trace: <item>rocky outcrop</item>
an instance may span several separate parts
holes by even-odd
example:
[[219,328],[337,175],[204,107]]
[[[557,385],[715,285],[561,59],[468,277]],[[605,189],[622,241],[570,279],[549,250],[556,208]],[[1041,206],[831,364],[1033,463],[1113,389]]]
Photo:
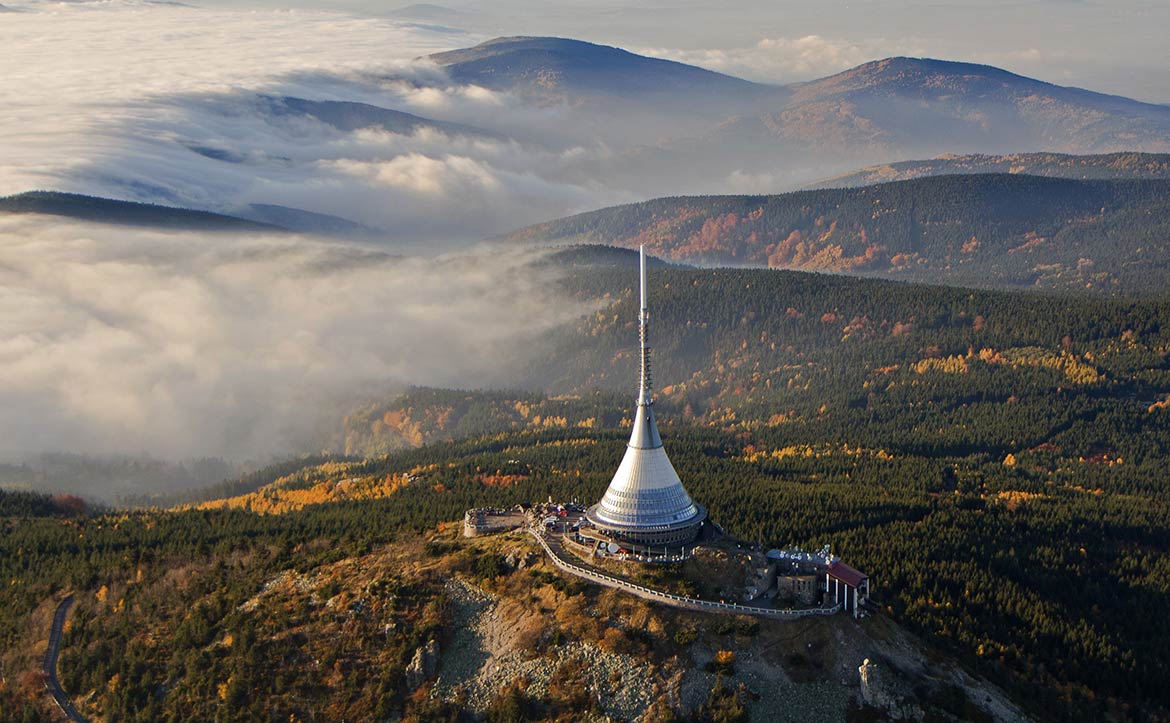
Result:
[[437,671],[439,660],[439,648],[436,640],[430,640],[427,644],[416,649],[415,653],[405,672],[408,685],[413,689],[419,687],[424,681],[434,678]]
[[909,697],[908,692],[891,671],[881,667],[866,658],[858,669],[860,678],[860,693],[864,704],[884,711],[892,720],[907,720],[922,721],[924,717],[923,709]]
[[510,570],[527,568],[540,558],[538,555],[524,551],[515,551],[508,553],[504,560],[504,566]]

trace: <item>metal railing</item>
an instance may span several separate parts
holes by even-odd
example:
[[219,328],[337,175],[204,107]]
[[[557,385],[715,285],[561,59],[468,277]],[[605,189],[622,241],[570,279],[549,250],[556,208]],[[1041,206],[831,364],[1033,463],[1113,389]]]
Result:
[[703,600],[674,594],[647,587],[574,564],[563,559],[551,548],[542,534],[536,530],[528,527],[528,532],[535,538],[557,567],[573,575],[604,585],[626,590],[641,598],[659,601],[673,606],[687,609],[788,619],[818,615],[830,615],[838,613],[843,608],[839,603],[830,608],[792,609],[777,609],[748,605]]

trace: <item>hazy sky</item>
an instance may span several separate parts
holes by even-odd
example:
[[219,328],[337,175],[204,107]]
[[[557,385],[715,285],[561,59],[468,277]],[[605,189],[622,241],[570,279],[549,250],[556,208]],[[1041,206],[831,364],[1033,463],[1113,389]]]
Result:
[[[794,2],[784,0],[600,2],[589,0],[494,0],[490,2],[453,1],[415,5],[364,0],[252,0],[257,6],[330,8],[375,15],[402,16],[402,8],[421,21],[454,26],[489,35],[560,35],[644,50],[658,48],[661,54],[772,82],[806,79],[895,53],[988,63],[1061,84],[1071,84],[1156,102],[1170,102],[1170,44],[1165,40],[1170,23],[1170,4],[1164,0],[985,0],[978,2],[911,0],[826,0]],[[249,3],[225,2],[235,7]]]

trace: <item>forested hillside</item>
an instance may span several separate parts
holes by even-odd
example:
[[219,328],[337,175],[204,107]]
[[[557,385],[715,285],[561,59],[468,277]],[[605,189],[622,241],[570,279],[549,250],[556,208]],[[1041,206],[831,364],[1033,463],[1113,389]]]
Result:
[[[1099,403],[1114,397],[1141,411],[1170,395],[1170,303],[963,289],[784,271],[653,267],[650,276],[651,335],[658,400],[663,424],[721,424],[749,429],[815,426],[844,440],[861,433],[880,444],[895,428],[855,429],[858,409],[895,415],[914,394],[924,397],[913,413],[917,424],[937,430],[919,443],[997,439],[996,453],[1011,453],[1014,431],[993,432],[995,426],[956,424],[951,416],[984,410],[999,422],[1073,413],[1062,404],[1053,409],[1053,394]],[[566,292],[583,299],[607,299],[597,312],[553,333],[540,360],[517,372],[517,379],[540,391],[494,392],[416,390],[365,406],[348,417],[344,453],[370,454],[468,435],[531,428],[603,428],[627,418],[636,378],[636,273],[603,251],[605,266],[589,266],[590,250],[572,249],[561,256],[578,265],[562,282]]]
[[[514,433],[423,448],[345,468],[342,478],[362,481],[413,472],[415,479],[381,499],[311,505],[273,516],[240,510],[140,513],[70,521],[23,519],[0,542],[0,572],[23,584],[3,587],[5,637],[22,641],[24,615],[57,588],[86,591],[63,649],[64,681],[81,695],[96,691],[89,705],[121,720],[179,720],[218,715],[230,721],[309,711],[360,714],[384,697],[391,709],[408,703],[403,672],[412,651],[443,629],[443,610],[434,577],[423,587],[403,587],[409,573],[385,569],[351,589],[346,579],[347,557],[367,555],[391,540],[407,540],[472,505],[507,504],[548,496],[590,499],[601,493],[621,454],[624,431],[548,430]],[[1080,720],[1085,715],[1164,715],[1167,703],[1158,684],[1170,670],[1164,644],[1170,592],[1166,587],[1167,515],[1159,486],[1149,484],[1166,460],[1072,462],[1059,451],[1041,449],[1000,461],[985,454],[927,456],[893,445],[878,449],[810,437],[793,446],[779,437],[687,428],[669,430],[667,442],[676,467],[693,493],[729,531],[772,543],[826,544],[872,575],[884,612],[1008,687],[1012,696],[1043,720]],[[308,586],[297,597],[255,610],[253,601],[300,579]],[[348,646],[323,648],[308,628],[332,624]],[[367,647],[379,619],[397,621],[389,646]],[[483,474],[514,470],[508,485],[491,484]],[[320,603],[339,595],[346,612],[330,614]],[[19,711],[20,688],[4,692]],[[169,693],[159,698],[150,693],[165,680]]]
[[[669,453],[688,490],[728,532],[770,545],[825,544],[870,575],[884,614],[998,682],[1040,720],[1163,718],[1170,708],[1163,682],[1170,673],[1170,519],[1163,474],[1170,461],[1170,303],[970,290],[765,270],[656,268],[649,277],[659,421]],[[345,568],[380,570],[383,543],[408,541],[476,505],[504,505],[546,498],[592,500],[602,493],[622,454],[636,373],[633,276],[624,266],[589,267],[587,249],[568,254],[578,265],[562,281],[566,293],[608,300],[599,311],[548,339],[549,358],[526,373],[548,393],[415,390],[352,415],[350,437],[363,453],[422,443],[384,456],[292,462],[221,488],[222,498],[179,510],[68,517],[45,499],[11,498],[0,542],[0,579],[19,583],[0,586],[0,641],[10,670],[28,644],[29,620],[61,589],[79,593],[78,617],[63,644],[63,680],[91,709],[124,720],[245,719],[278,715],[360,715],[384,698],[422,721],[403,676],[413,650],[448,626],[436,578],[380,571],[347,593]],[[305,591],[260,614],[243,614],[272,589],[283,590],[298,579]],[[363,652],[321,659],[322,624]],[[383,618],[395,621],[385,650],[360,647]],[[21,711],[38,687],[0,689],[7,710]],[[551,713],[561,704],[551,697],[536,701]]]
[[374,456],[439,440],[448,440],[506,430],[574,427],[589,428],[614,427],[622,418],[621,406],[626,396],[599,392],[551,398],[538,392],[465,391],[418,388],[386,400],[368,403],[350,414],[345,421],[344,452],[350,455]]
[[514,231],[507,240],[530,243],[599,243],[634,248],[644,243],[649,252],[674,260],[706,264],[763,266],[864,274],[974,286],[1086,290],[1109,294],[1155,294],[1170,286],[1170,180],[1083,181],[997,174],[926,178],[859,188],[804,191],[774,196],[711,196],[665,198],[590,212]]
[[870,167],[837,176],[809,185],[808,188],[829,188],[854,187],[931,176],[966,174],[1005,173],[1088,180],[1099,179],[1170,178],[1170,154],[1120,152],[1118,153],[1079,155],[1055,153],[1017,153],[1006,155],[975,154],[971,155],[945,154],[931,159],[902,161]]

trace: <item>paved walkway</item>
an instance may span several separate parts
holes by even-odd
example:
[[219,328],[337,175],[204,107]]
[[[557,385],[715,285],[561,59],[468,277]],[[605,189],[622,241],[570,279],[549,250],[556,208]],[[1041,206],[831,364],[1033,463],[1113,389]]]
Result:
[[544,534],[529,527],[528,532],[537,540],[553,563],[560,569],[571,574],[598,584],[628,592],[638,597],[683,609],[727,614],[750,615],[780,619],[792,619],[817,615],[832,615],[842,610],[839,604],[829,608],[791,609],[777,609],[702,600],[673,594],[643,586],[567,560],[551,547]]
[[64,625],[68,612],[74,601],[73,595],[69,595],[58,605],[52,624],[48,645],[43,663],[43,671],[46,677],[45,686],[68,719],[76,723],[88,723],[88,720],[79,713],[59,682],[57,671],[57,663]]

